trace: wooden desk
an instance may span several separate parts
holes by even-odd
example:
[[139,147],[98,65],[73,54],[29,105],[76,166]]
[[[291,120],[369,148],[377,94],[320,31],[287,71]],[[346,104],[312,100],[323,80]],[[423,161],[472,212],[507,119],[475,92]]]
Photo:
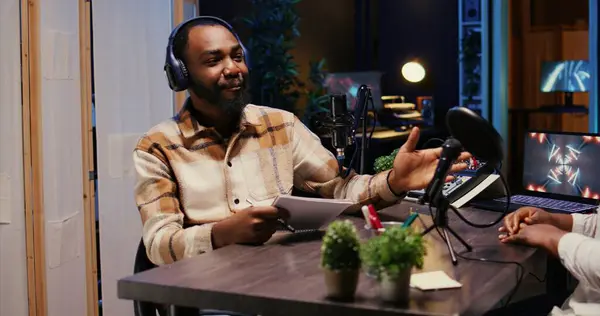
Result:
[[[268,316],[275,315],[437,315],[480,315],[489,310],[513,290],[517,281],[517,266],[513,264],[499,264],[459,259],[457,267],[452,265],[446,247],[436,233],[427,234],[429,248],[423,271],[443,270],[463,284],[461,289],[425,292],[411,289],[411,302],[408,308],[387,306],[380,303],[377,295],[378,287],[376,282],[363,274],[360,279],[355,302],[349,303],[332,302],[324,298],[325,290],[323,275],[319,267],[321,236],[306,237],[284,233],[276,236],[266,245],[258,247],[234,245],[118,280],[118,298],[144,301],[181,306],[228,310]],[[450,224],[475,250],[467,254],[458,242],[454,242],[455,249],[466,256],[520,262],[527,269],[538,260],[546,260],[535,249],[521,246],[503,245],[497,241],[497,227],[482,229],[471,228],[450,214]],[[382,219],[405,219],[410,205],[420,212],[427,211],[425,207],[404,202],[383,211]],[[480,223],[491,222],[499,213],[475,210],[464,210],[465,217]],[[360,228],[364,222],[361,218],[350,217]],[[430,216],[422,216],[428,226],[431,222]],[[363,236],[367,236],[367,231],[361,230]]]

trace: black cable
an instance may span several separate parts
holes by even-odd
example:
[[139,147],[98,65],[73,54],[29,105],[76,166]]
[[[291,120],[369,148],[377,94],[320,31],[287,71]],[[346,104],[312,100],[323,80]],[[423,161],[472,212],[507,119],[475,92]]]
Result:
[[449,207],[451,209],[456,213],[458,217],[469,225],[473,227],[480,228],[486,228],[491,227],[495,225],[501,221],[509,212],[510,200],[510,196],[511,196],[509,188],[505,179],[501,172],[496,168],[493,169],[498,173],[500,178],[503,185],[506,196],[506,202],[504,210],[498,218],[494,221],[488,224],[477,224],[470,221],[463,216],[455,207],[450,204]]
[[529,275],[533,276],[538,282],[542,283],[546,282],[547,272],[546,273],[544,276],[544,278],[542,279],[533,273],[529,272]]
[[[510,302],[519,288],[525,276],[525,269],[522,264],[515,261],[506,261],[483,258],[474,258],[465,256],[459,253],[456,253],[457,257],[467,260],[496,263],[501,264],[514,264],[518,267],[517,274],[517,280],[515,286],[509,295],[507,300],[503,305],[505,308]],[[504,187],[507,199],[504,211],[498,219],[489,224],[475,224],[466,219],[455,207],[450,204],[449,208],[455,212],[459,218],[469,225],[478,228],[486,228],[494,226],[504,218],[508,212],[510,203],[510,190],[504,177],[498,168],[494,168],[494,171],[498,173]],[[428,208],[435,225],[435,216],[434,216],[431,203],[429,203]],[[445,242],[447,242],[443,234],[439,230],[437,226],[434,226],[438,234]],[[530,273],[532,275],[539,281],[541,280],[536,276]],[[440,217],[440,214],[436,215]]]
[[495,260],[484,258],[474,258],[465,256],[459,253],[456,253],[457,257],[467,260],[475,261],[486,262],[501,264],[513,264],[517,266],[517,278],[515,286],[509,295],[507,301],[503,305],[505,308],[510,302],[518,290],[525,276],[525,269],[523,265],[515,261],[509,261]]
[[[517,272],[517,280],[515,286],[509,295],[507,301],[503,305],[504,308],[509,304],[515,294],[518,290],[524,278],[525,274],[525,269],[523,265],[515,261],[506,261],[498,260],[483,258],[477,258],[467,257],[459,253],[455,253],[457,257],[467,260],[485,262],[495,263],[500,264],[513,264],[518,267]],[[434,226],[435,229],[444,242],[447,242],[443,234],[439,230],[437,226]],[[430,203],[428,207],[431,217],[434,218],[433,211]]]
[[422,148],[426,149],[428,144],[431,142],[436,141],[440,142],[440,147],[445,141],[443,139],[437,138],[431,138],[427,140],[422,146]]

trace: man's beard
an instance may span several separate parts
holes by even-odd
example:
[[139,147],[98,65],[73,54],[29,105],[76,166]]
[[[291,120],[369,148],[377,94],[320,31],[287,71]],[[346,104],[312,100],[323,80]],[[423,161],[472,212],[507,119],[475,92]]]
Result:
[[251,97],[249,90],[247,76],[245,76],[241,84],[241,88],[235,96],[235,97],[231,99],[222,97],[222,92],[225,88],[216,84],[212,87],[209,87],[191,78],[190,89],[199,97],[206,100],[210,103],[225,111],[226,114],[229,118],[234,126],[239,126],[244,108],[250,103]]

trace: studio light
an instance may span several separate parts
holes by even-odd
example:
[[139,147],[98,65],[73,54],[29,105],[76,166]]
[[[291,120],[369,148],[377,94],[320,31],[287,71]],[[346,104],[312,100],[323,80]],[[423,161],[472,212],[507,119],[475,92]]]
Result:
[[406,80],[410,82],[415,83],[419,82],[423,80],[425,76],[425,68],[419,63],[415,61],[411,61],[403,65],[401,71],[402,75]]

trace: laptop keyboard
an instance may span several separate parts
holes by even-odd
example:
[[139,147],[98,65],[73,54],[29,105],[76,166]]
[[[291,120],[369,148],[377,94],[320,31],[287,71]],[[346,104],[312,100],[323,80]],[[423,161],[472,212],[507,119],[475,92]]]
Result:
[[[593,205],[575,202],[559,200],[548,198],[530,196],[522,195],[515,195],[511,196],[510,203],[519,205],[524,206],[532,206],[552,211],[572,213],[582,212],[590,210],[595,208],[596,206]],[[494,200],[500,202],[505,202],[507,198],[499,198]]]

